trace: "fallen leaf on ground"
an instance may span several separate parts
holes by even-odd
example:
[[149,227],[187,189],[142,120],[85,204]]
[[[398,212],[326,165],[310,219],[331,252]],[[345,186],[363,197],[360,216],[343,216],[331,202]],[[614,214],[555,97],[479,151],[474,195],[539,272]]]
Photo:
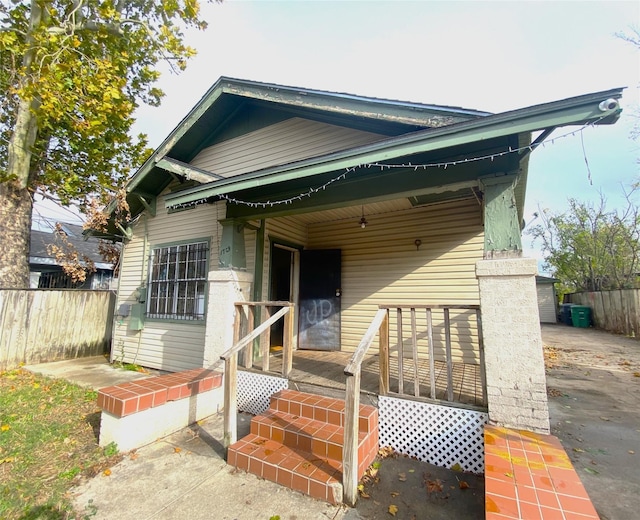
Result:
[[631,454],[635,454],[635,451],[633,450],[628,450],[628,453]]
[[426,482],[426,486],[428,493],[438,492],[442,492],[443,488],[442,481],[438,479],[434,480],[427,480]]
[[459,488],[462,489],[467,489],[469,488],[469,484],[465,481],[459,481]]
[[400,493],[396,491],[392,491],[394,492],[390,492],[391,497],[395,497],[394,498],[400,495]]
[[573,451],[577,453],[581,453],[585,451],[584,450],[580,448],[575,447],[574,446]]
[[599,472],[591,468],[585,467],[587,468],[584,468],[586,472],[590,473],[591,474],[595,475],[599,474]]
[[459,463],[455,463],[451,468],[453,471],[460,472],[462,471],[462,468],[460,464]]
[[175,453],[179,453],[183,450],[179,447],[174,447],[174,451]]
[[104,476],[110,476],[111,474],[111,470],[108,468],[104,470],[103,473]]
[[402,482],[405,482],[407,479],[406,474],[402,472],[398,474],[398,480]]
[[601,416],[600,419],[604,421],[610,421],[610,419],[606,417]]
[[392,515],[393,516],[395,516],[398,511],[398,507],[392,504],[393,505],[389,505],[388,509],[388,513]]

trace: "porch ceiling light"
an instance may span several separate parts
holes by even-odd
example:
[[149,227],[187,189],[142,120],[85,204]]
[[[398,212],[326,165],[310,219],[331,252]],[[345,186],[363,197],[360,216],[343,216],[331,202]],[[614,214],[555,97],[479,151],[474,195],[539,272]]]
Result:
[[365,229],[368,223],[364,215],[364,208],[362,205],[362,216],[360,220],[360,227],[363,229]]

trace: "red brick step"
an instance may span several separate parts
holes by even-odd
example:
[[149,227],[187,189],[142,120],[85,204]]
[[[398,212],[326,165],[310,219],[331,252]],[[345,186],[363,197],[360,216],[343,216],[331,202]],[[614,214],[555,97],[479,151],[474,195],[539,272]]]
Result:
[[[272,395],[269,410],[252,419],[251,434],[229,447],[227,463],[236,467],[316,498],[336,504],[342,502],[342,466],[344,410],[344,401],[291,390],[284,390]],[[377,408],[367,405],[361,405],[359,414],[358,477],[362,476],[375,457],[378,450],[378,433]]]

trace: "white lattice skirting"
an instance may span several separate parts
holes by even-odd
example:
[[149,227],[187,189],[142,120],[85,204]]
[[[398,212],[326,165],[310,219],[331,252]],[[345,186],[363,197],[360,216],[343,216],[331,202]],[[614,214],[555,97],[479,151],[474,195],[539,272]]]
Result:
[[288,387],[288,380],[282,378],[238,370],[237,375],[238,386],[237,393],[237,398],[238,410],[250,413],[254,415],[258,415],[269,409],[270,398],[273,394]]
[[390,446],[400,453],[415,457],[422,461],[439,466],[450,468],[458,463],[465,472],[484,473],[484,451],[483,428],[488,421],[488,413],[383,396],[379,396],[379,428],[380,446]]

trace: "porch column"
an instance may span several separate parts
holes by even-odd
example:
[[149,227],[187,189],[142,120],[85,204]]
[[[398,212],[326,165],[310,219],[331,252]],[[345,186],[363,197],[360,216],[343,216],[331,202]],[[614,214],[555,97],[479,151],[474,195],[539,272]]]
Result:
[[478,278],[485,354],[485,364],[489,417],[489,423],[543,433],[549,433],[549,421],[542,339],[541,338],[535,279],[537,272],[537,263],[535,259],[523,258],[518,215],[514,197],[515,179],[512,175],[483,180],[484,196],[485,249],[484,259],[476,263],[476,274]]
[[519,180],[519,175],[512,174],[495,177],[485,177],[479,180],[484,194],[484,224],[485,228],[484,243],[484,258],[509,257],[516,253],[516,256],[522,256],[521,229],[517,209],[515,195],[515,188]]
[[219,267],[223,269],[227,268],[236,269],[246,269],[245,243],[244,234],[245,223],[236,219],[223,219],[218,221],[223,226],[219,254]]
[[212,271],[208,278],[208,299],[206,321],[205,342],[203,366],[208,367],[217,361],[222,353],[233,345],[233,336],[235,312],[234,303],[240,301],[251,301],[253,274],[233,269]]
[[204,355],[203,366],[207,367],[218,361],[221,354],[232,346],[235,312],[234,303],[240,301],[250,301],[253,278],[253,274],[245,272],[246,262],[244,232],[245,224],[237,219],[228,218],[219,220],[222,227],[222,233],[218,255],[218,270],[209,273]]

